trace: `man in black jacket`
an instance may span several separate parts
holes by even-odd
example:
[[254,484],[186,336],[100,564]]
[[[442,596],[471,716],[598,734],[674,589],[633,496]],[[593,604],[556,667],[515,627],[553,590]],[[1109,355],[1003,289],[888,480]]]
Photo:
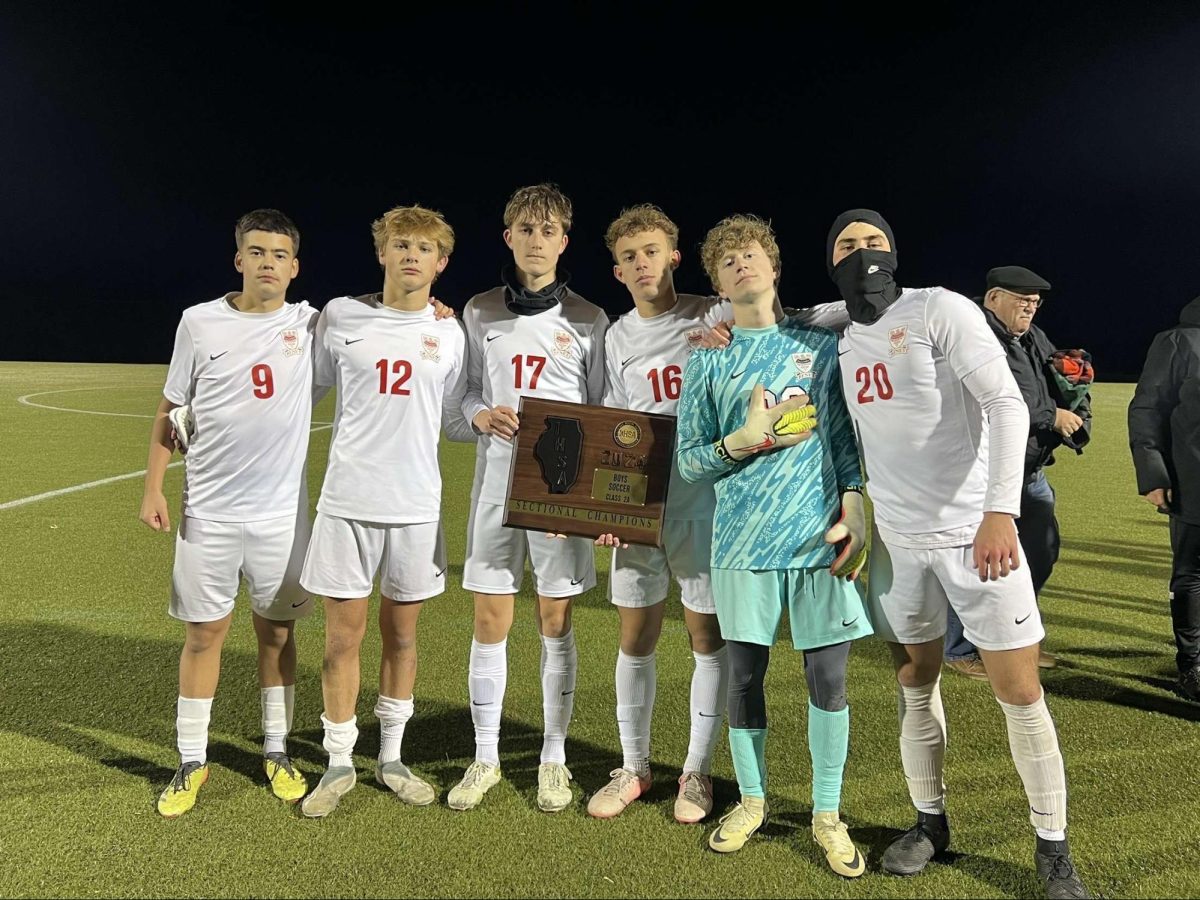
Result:
[[1179,325],[1155,336],[1128,411],[1128,429],[1139,494],[1169,516],[1173,562],[1170,586],[1172,619],[1176,643],[1180,693],[1192,701],[1200,701],[1200,439],[1200,296],[1183,308]]
[[[1080,453],[1090,438],[1091,412],[1086,387],[1077,390],[1056,375],[1052,361],[1057,349],[1032,321],[1051,285],[1029,269],[1017,266],[1003,266],[988,271],[987,290],[981,302],[986,319],[1006,351],[1008,363],[1030,412],[1030,432],[1025,455],[1024,481],[1018,527],[1021,548],[1031,572],[1035,593],[1040,593],[1058,558],[1060,541],[1058,524],[1055,515],[1055,494],[1042,469],[1054,463],[1053,452],[1063,446]],[[975,647],[965,638],[961,624],[951,608],[943,653],[948,667],[968,677],[986,681],[987,676]],[[1056,658],[1042,650],[1038,665],[1046,669],[1056,664]]]

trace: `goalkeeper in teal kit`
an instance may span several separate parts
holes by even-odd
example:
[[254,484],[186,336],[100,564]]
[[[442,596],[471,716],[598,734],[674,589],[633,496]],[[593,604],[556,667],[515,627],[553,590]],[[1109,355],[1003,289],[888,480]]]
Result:
[[730,680],[728,694],[730,745],[742,799],[708,839],[713,851],[738,851],[767,818],[765,749],[767,725],[763,685],[770,651],[784,611],[789,615],[794,648],[804,651],[809,694],[808,739],[813,771],[813,834],[833,872],[853,878],[865,872],[865,860],[851,841],[838,813],[849,732],[846,669],[851,640],[873,633],[855,578],[865,561],[861,470],[851,422],[843,401],[834,333],[784,318],[776,291],[780,266],[779,250],[769,224],[753,217],[737,216],[724,220],[708,233],[702,249],[703,263],[718,292],[733,303],[733,339],[726,349],[694,352],[688,361],[678,412],[678,464],[685,481],[714,480],[716,496],[711,576],[719,623],[729,648]]

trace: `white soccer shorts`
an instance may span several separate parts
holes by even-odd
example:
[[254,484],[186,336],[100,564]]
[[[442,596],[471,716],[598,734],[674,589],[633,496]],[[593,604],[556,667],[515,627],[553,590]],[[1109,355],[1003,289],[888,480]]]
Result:
[[1032,585],[1029,567],[1022,551],[1020,568],[995,581],[980,581],[974,562],[972,546],[924,549],[887,546],[876,530],[872,536],[867,587],[868,603],[877,637],[900,644],[924,643],[945,636],[947,604],[953,606],[963,624],[965,636],[979,649],[998,651],[1021,648],[1041,642],[1045,634]]
[[245,577],[253,611],[265,619],[276,621],[291,621],[308,615],[313,607],[312,599],[300,585],[300,574],[309,537],[308,515],[305,509],[297,514],[249,523],[220,522],[184,516],[177,531],[169,615],[182,621],[199,623],[220,620],[233,610],[241,576]]
[[300,582],[312,593],[335,599],[355,599],[368,597],[373,592],[375,575],[379,573],[381,595],[399,603],[418,602],[443,593],[445,589],[447,564],[441,522],[402,524],[371,523],[331,516],[318,512]]
[[630,608],[647,608],[663,601],[668,593],[670,576],[674,576],[681,589],[681,601],[686,608],[698,613],[716,615],[716,608],[710,581],[710,564],[713,526],[709,518],[696,520],[666,520],[663,525],[663,548],[632,544],[626,549],[614,548],[609,586],[609,599],[615,605]]
[[593,588],[596,584],[593,540],[581,537],[547,538],[544,532],[502,526],[503,508],[500,504],[476,503],[469,516],[463,589],[488,594],[516,594],[521,590],[526,554],[530,560],[538,595],[554,598],[573,597]]

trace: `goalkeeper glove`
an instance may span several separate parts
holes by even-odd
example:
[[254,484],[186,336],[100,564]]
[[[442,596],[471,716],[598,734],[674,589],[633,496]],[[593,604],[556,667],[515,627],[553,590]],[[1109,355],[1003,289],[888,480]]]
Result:
[[810,405],[808,396],[802,393],[772,407],[767,407],[763,385],[755,385],[752,390],[745,425],[725,437],[724,445],[731,459],[739,460],[761,451],[796,445],[810,437],[815,424],[815,408]]
[[831,575],[853,581],[859,574],[867,559],[865,514],[862,493],[850,490],[841,493],[841,509],[839,517],[825,535],[825,541],[835,546],[837,554],[830,566]]

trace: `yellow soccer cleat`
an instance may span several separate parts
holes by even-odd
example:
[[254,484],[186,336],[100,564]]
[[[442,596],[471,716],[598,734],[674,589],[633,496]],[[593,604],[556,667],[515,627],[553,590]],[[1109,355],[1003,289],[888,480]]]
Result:
[[833,872],[847,878],[857,878],[865,872],[865,860],[850,838],[846,826],[840,819],[838,812],[833,812],[814,812],[812,818],[812,831],[815,842],[824,850],[827,862]]
[[157,803],[157,810],[164,818],[176,818],[189,811],[195,804],[200,789],[207,781],[210,773],[208,765],[193,761],[181,764],[175,773],[170,783],[160,796]]
[[785,414],[778,419],[772,427],[774,432],[777,436],[794,435],[812,431],[817,425],[815,405],[808,405],[799,409]]
[[303,774],[296,770],[285,752],[273,752],[265,755],[264,768],[273,793],[278,798],[288,803],[295,803],[305,795],[308,786]]
[[754,833],[766,822],[768,810],[765,798],[743,796],[733,810],[720,819],[719,827],[711,834],[708,842],[711,849],[721,853],[728,853],[740,850]]

